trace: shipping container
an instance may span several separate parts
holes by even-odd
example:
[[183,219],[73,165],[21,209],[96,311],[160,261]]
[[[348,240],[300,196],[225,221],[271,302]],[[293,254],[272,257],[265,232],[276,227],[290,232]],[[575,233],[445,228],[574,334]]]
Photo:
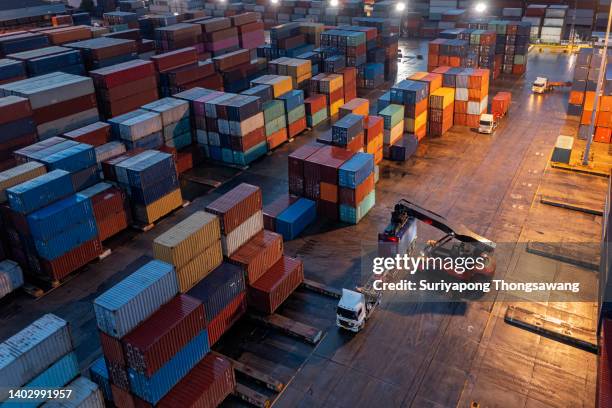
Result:
[[19,332],[0,344],[0,383],[4,385],[0,390],[0,400],[7,400],[9,388],[18,388],[27,383],[60,358],[73,349],[68,323],[64,320],[52,314],[46,314]]
[[270,231],[264,230],[254,236],[237,250],[229,257],[228,261],[241,267],[247,278],[247,283],[255,282],[260,277],[274,264],[279,260],[283,252],[283,241],[282,236]]
[[283,303],[304,280],[303,264],[301,260],[296,259],[286,256],[284,256],[274,265],[259,279],[255,282],[247,286],[248,305],[263,313],[270,314],[274,313],[279,306]]
[[260,188],[246,183],[242,183],[214,201],[206,207],[206,211],[219,216],[222,234],[227,235],[252,216],[258,211],[262,210],[262,196]]
[[176,274],[172,265],[156,260],[152,260],[95,299],[94,304],[94,309],[98,326],[101,330],[112,337],[121,338],[149,316],[163,304],[168,301],[178,293],[178,286]]
[[121,340],[126,356],[128,366],[138,372],[150,377],[203,330],[206,328],[204,313],[204,308],[199,300],[189,296],[181,294],[162,306],[146,320],[128,334]]
[[103,395],[100,389],[95,383],[84,377],[80,376],[65,387],[72,391],[70,399],[58,399],[52,400],[43,405],[46,408],[104,408],[105,406]]

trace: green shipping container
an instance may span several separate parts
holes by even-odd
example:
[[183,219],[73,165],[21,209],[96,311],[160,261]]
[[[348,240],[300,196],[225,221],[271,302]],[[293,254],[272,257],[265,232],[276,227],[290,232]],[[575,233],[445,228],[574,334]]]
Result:
[[281,129],[286,127],[286,119],[284,115],[265,124],[266,133],[266,136],[270,136],[276,132],[280,131]]
[[307,124],[309,127],[313,127],[317,125],[327,119],[327,110],[325,109],[321,109],[321,110],[315,113],[314,115],[310,116],[306,116]]
[[384,128],[390,130],[402,120],[404,116],[404,106],[402,105],[391,104],[379,112],[378,114],[384,118]]
[[270,122],[280,117],[285,115],[285,110],[283,101],[277,100],[272,100],[263,104],[264,118],[265,123]]
[[305,115],[305,106],[302,104],[288,112],[287,117],[287,123],[291,124],[304,117]]

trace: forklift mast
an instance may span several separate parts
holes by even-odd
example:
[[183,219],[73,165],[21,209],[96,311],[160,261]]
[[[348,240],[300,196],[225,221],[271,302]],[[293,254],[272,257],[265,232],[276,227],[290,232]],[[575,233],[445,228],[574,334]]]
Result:
[[439,230],[461,242],[472,244],[479,252],[491,253],[495,250],[496,245],[492,242],[470,230],[470,229],[461,224],[454,224],[450,222],[442,216],[426,209],[405,199],[401,199],[395,206],[390,223],[385,230],[384,235],[389,236],[393,236],[399,232],[410,218],[415,218]]

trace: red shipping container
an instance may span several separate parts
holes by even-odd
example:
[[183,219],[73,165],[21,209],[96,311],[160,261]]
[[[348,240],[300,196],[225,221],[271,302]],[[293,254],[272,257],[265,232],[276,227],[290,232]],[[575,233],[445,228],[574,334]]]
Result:
[[307,118],[303,117],[288,125],[288,137],[291,138],[295,137],[306,129],[306,119]]
[[193,168],[194,164],[193,155],[193,150],[187,149],[177,153],[177,158],[176,162],[177,172],[181,174]]
[[232,24],[232,26],[241,26],[258,21],[260,17],[260,14],[255,12],[246,12],[239,14],[229,18]]
[[94,216],[97,222],[116,213],[126,209],[125,193],[121,190],[111,185],[110,187],[91,197],[91,200]]
[[333,146],[324,146],[315,153],[310,156],[304,164],[304,173],[305,179],[311,179],[318,183],[322,181],[331,184],[337,184],[339,167],[352,157],[353,153],[349,152],[345,149]]
[[260,21],[255,21],[257,22],[254,22],[238,26],[238,30],[239,34],[242,34],[256,31],[260,30],[264,30],[264,23]]
[[152,62],[141,60],[134,60],[91,71],[89,73],[97,87],[111,88],[123,85],[129,84],[133,81],[149,76],[155,75],[155,68]]
[[143,408],[152,406],[147,402],[142,400],[125,389],[117,386],[111,382],[111,391],[113,400],[112,402],[115,407],[120,408]]
[[108,335],[101,331],[99,331],[99,335],[101,344],[102,352],[107,362],[109,362],[121,366],[125,366],[126,362],[123,347],[120,340]]
[[321,94],[314,93],[304,100],[305,108],[307,115],[311,116],[323,109],[327,108],[325,95]]
[[56,119],[64,117],[97,107],[97,104],[95,94],[84,95],[76,98],[42,107],[34,110],[33,113],[33,117],[36,123],[40,124],[56,120]]
[[188,47],[160,54],[153,56],[150,58],[154,65],[156,70],[161,73],[171,69],[177,68],[192,64],[197,63],[198,59],[198,51],[193,47]]
[[259,311],[268,314],[274,313],[279,306],[283,303],[304,280],[303,261],[286,256],[284,256],[275,264],[259,279],[255,282],[248,285],[247,292],[248,300],[248,304]]
[[208,324],[207,328],[209,344],[212,347],[221,337],[225,333],[232,327],[234,323],[240,319],[246,312],[247,306],[246,293],[244,292],[240,294],[217,315]]
[[63,137],[83,143],[89,144],[96,147],[109,142],[111,137],[110,132],[110,125],[103,122],[97,122],[72,131],[63,134]]
[[349,152],[356,153],[363,149],[365,145],[364,144],[364,134],[365,133],[361,132],[347,144],[346,148]]
[[275,231],[275,223],[276,217],[291,205],[297,198],[296,196],[285,194],[283,194],[271,203],[264,206],[263,210],[264,228],[270,231]]
[[157,407],[164,408],[214,408],[221,404],[226,397],[232,393],[236,385],[234,370],[230,361],[217,354],[209,353],[157,404]]
[[157,81],[155,76],[148,76],[131,82],[129,87],[115,87],[110,89],[98,88],[97,92],[100,98],[106,102],[111,102],[126,98],[130,96],[155,89],[157,89]]
[[122,341],[128,366],[137,371],[147,376],[151,376],[206,327],[203,306],[201,302],[185,294],[181,294],[162,306],[157,311],[124,337]]
[[11,97],[0,98],[0,125],[11,122],[31,116],[32,112],[29,99],[16,96],[9,96]]
[[[337,202],[332,202],[320,199],[318,197],[314,197],[311,199],[316,199],[317,211],[318,214],[330,220],[335,221],[339,220],[339,208]],[[312,197],[307,197],[310,198]]]
[[251,148],[265,141],[266,141],[265,131],[265,127],[261,127],[243,136],[230,136],[230,142],[232,150],[247,151]]
[[267,144],[268,146],[268,150],[271,150],[279,146],[288,140],[287,132],[287,128],[282,128],[282,129],[276,132],[271,135],[266,137]]
[[227,235],[262,208],[262,194],[260,188],[246,183],[242,183],[208,205],[205,209],[206,211],[219,216],[222,233]]
[[383,133],[384,129],[384,121],[382,117],[370,115],[370,116],[366,117],[364,123],[364,144],[366,144],[373,140],[381,134]]
[[283,239],[281,235],[270,231],[265,230],[257,234],[243,245],[231,255],[228,261],[233,264],[240,266],[244,270],[247,282],[254,282],[258,279],[274,264],[281,258],[283,251]]
[[130,218],[129,214],[126,209],[121,211],[113,214],[103,219],[96,221],[97,225],[98,233],[98,237],[101,242],[107,239],[128,228],[130,222]]
[[304,164],[305,160],[324,146],[323,144],[317,143],[312,143],[303,146],[291,153],[288,157],[288,175],[289,193],[300,196],[304,195]]
[[95,259],[102,253],[102,245],[98,239],[94,239],[86,242],[62,255],[59,257],[50,261],[41,258],[40,263],[43,271],[47,273],[53,280],[61,280],[71,273]]
[[114,117],[134,110],[145,104],[152,102],[158,99],[158,90],[156,88],[140,93],[115,101],[109,103],[105,101],[102,102],[100,107],[101,112],[107,117]]

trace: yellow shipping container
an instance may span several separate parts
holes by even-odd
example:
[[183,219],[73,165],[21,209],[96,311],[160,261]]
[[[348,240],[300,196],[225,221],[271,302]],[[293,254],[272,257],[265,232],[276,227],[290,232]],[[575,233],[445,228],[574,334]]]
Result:
[[356,98],[344,104],[340,109],[341,117],[347,114],[351,113],[359,115],[363,115],[365,116],[369,115],[369,101],[366,99],[360,98]]
[[312,65],[310,60],[298,59],[292,59],[286,63],[286,70],[287,74],[297,78],[298,77],[303,76],[307,74],[311,74],[311,69]]
[[179,188],[150,204],[146,206],[138,205],[134,205],[134,215],[137,220],[144,223],[151,223],[156,221],[182,205],[182,197],[180,188]]
[[438,109],[442,109],[447,107],[454,102],[455,94],[455,88],[442,87],[431,93],[430,98],[430,107]]
[[46,173],[46,168],[44,164],[35,161],[31,161],[1,172],[0,173],[0,203],[7,202],[6,191],[7,189],[42,175]]
[[182,267],[217,241],[219,241],[219,246],[221,237],[219,220],[216,215],[201,211],[197,211],[167,231],[156,238],[153,242],[153,251],[155,258],[171,264],[178,268]]
[[333,116],[338,113],[341,106],[344,105],[344,99],[341,99],[335,102],[330,105],[330,116]]
[[329,91],[332,92],[339,89],[343,88],[343,76],[338,74],[331,74],[325,79],[329,81]]
[[404,120],[400,120],[391,130],[384,129],[383,137],[383,141],[385,145],[391,145],[398,141],[402,136],[404,132]]
[[182,294],[186,292],[205,277],[222,263],[223,259],[222,249],[220,240],[218,240],[194,258],[188,263],[182,267],[177,269],[177,275],[179,290]]
[[368,142],[366,148],[366,152],[370,154],[376,154],[377,151],[383,148],[383,134],[380,134]]
[[261,84],[272,85],[273,89],[274,96],[275,98],[291,90],[292,88],[292,78],[288,76],[278,75],[263,75],[251,81],[251,84]]
[[428,74],[428,72],[417,72],[408,77],[408,79],[413,80],[420,80],[427,76]]
[[427,111],[426,111],[424,112],[423,112],[415,118],[404,118],[406,132],[412,133],[416,133],[416,130],[419,129],[427,124]]

